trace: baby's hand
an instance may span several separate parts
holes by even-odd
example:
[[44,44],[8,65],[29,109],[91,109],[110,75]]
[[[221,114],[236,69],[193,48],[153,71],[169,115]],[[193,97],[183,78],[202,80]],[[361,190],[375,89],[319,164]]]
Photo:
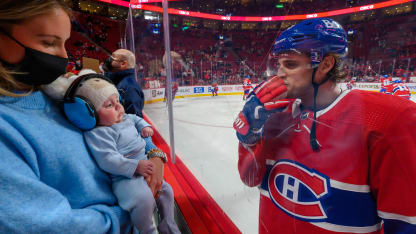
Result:
[[153,175],[154,171],[154,166],[153,162],[152,162],[148,160],[139,160],[139,162],[135,172],[137,174],[139,174],[146,178],[151,175]]
[[144,137],[149,137],[153,136],[154,133],[152,128],[150,127],[144,127],[141,131],[141,136]]

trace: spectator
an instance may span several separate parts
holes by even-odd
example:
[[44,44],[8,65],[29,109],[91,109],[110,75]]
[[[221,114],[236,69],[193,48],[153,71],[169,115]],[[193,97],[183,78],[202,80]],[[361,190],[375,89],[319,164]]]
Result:
[[123,103],[126,113],[131,114],[135,114],[139,116],[139,117],[143,117],[142,110],[144,106],[144,94],[139,84],[136,80],[135,75],[135,68],[136,62],[135,55],[131,51],[124,49],[118,49],[112,53],[111,57],[106,60],[104,68],[107,72],[104,74],[111,79],[122,93]]
[[87,150],[82,133],[65,119],[57,105],[40,90],[41,85],[49,84],[64,72],[68,61],[64,43],[70,36],[70,11],[62,0],[1,0],[0,5],[0,138],[0,153],[2,160],[0,167],[1,188],[0,193],[0,233],[111,233],[130,232],[131,228],[127,214],[117,204],[116,198],[111,191],[110,177],[98,167]]

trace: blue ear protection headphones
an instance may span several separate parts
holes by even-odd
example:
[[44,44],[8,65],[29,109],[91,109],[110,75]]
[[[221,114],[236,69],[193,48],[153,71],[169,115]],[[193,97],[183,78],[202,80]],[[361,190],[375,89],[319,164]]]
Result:
[[74,81],[72,83],[66,92],[64,98],[63,109],[64,113],[69,121],[74,125],[84,131],[93,129],[97,125],[98,121],[98,115],[97,111],[92,103],[86,98],[75,94],[77,90],[83,82],[89,79],[96,78],[104,79],[113,85],[113,82],[100,74],[92,73],[90,74],[86,74],[79,77]]

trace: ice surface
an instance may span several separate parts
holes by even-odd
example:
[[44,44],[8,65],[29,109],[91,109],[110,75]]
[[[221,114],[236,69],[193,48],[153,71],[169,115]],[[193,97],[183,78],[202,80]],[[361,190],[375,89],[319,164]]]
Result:
[[[257,188],[250,188],[244,185],[240,180],[237,168],[238,155],[237,150],[238,142],[231,124],[244,104],[241,96],[216,96],[195,98],[175,99],[173,104],[174,110],[175,150],[183,162],[236,225],[244,233],[253,234],[258,232],[258,212],[259,192]],[[165,103],[146,104],[145,113],[149,116],[165,139],[169,143],[168,111]],[[411,100],[416,102],[416,98],[413,94]]]
[[[258,189],[245,186],[241,181],[237,170],[238,154],[238,142],[232,127],[234,119],[245,104],[241,96],[217,96],[209,97],[178,99],[173,101],[174,113],[175,146],[176,153],[201,184],[243,233],[253,234],[258,232],[258,215],[259,193]],[[165,140],[169,143],[168,110],[164,102],[145,105],[145,112],[154,123]]]

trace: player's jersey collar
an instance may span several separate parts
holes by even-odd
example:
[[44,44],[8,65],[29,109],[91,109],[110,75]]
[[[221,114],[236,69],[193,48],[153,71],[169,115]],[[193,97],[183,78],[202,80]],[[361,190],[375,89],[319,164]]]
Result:
[[[342,90],[341,94],[328,106],[325,108],[321,110],[317,111],[317,118],[324,114],[330,110],[340,102],[351,90]],[[306,111],[306,107],[305,109],[299,101],[296,105],[296,103],[294,104],[292,114],[293,112],[293,116],[297,116],[296,115]],[[297,100],[301,101],[298,99],[297,99]]]

